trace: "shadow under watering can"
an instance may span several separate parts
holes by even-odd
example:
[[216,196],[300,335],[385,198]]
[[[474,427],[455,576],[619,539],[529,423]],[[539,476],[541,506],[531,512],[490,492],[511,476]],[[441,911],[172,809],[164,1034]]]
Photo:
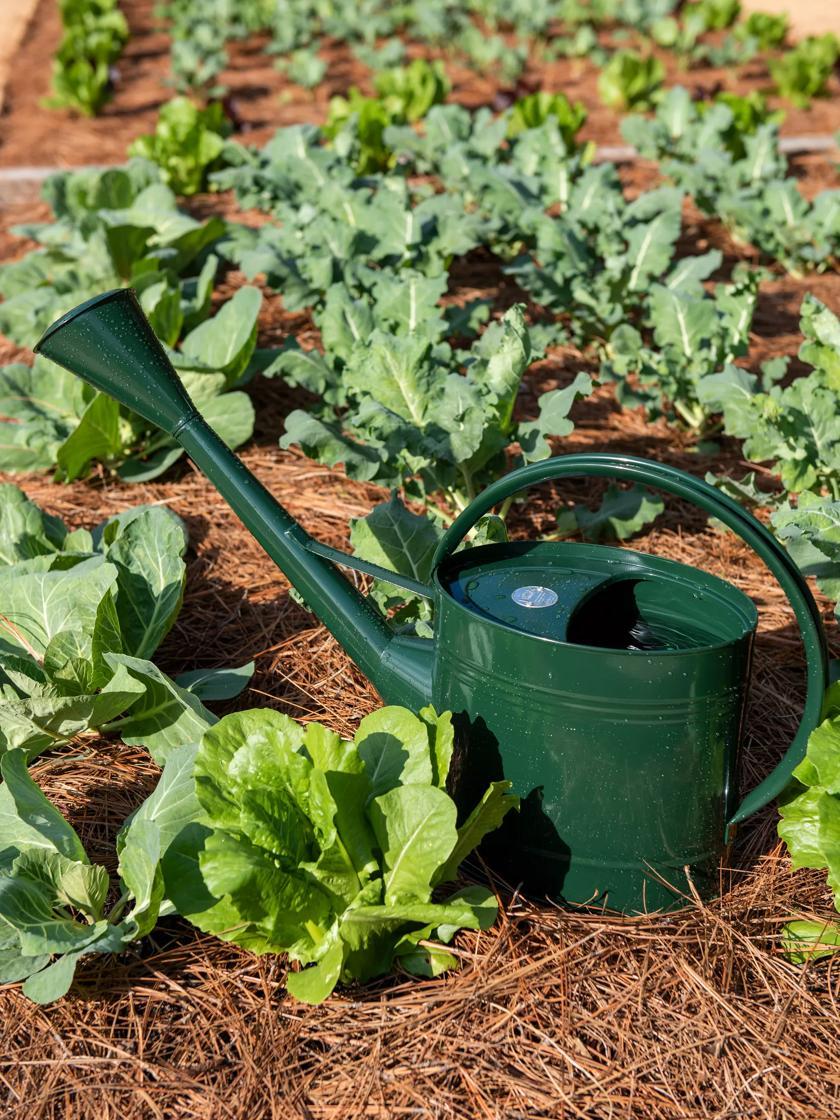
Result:
[[[523,805],[487,843],[488,859],[525,890],[577,905],[595,905],[629,913],[680,907],[691,886],[704,898],[716,893],[721,858],[736,826],[780,793],[805,751],[809,734],[818,723],[828,671],[825,638],[817,607],[794,561],[762,524],[729,497],[681,470],[633,457],[589,453],[560,456],[514,470],[479,495],[445,532],[437,549],[428,586],[340,552],[311,538],[208,426],[192,403],[129,289],[119,289],[88,300],[51,325],[35,348],[175,437],[387,701],[416,709],[428,703],[455,714],[459,748],[454,770],[459,802],[468,807],[492,779],[509,778]],[[740,801],[735,785],[757,612],[751,600],[730,583],[687,565],[625,549],[565,542],[511,542],[457,550],[477,521],[509,496],[548,479],[595,476],[650,485],[692,502],[723,522],[755,550],[779,582],[794,609],[805,647],[808,685],[804,713],[794,741],[772,773]],[[396,635],[383,615],[341,574],[340,567],[361,571],[432,599],[436,613],[434,640]]]

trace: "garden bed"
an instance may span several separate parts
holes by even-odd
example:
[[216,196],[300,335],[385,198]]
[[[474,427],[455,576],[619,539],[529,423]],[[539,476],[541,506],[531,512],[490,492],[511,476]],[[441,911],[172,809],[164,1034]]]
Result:
[[[824,872],[792,871],[772,805],[743,827],[721,873],[721,898],[666,917],[622,919],[526,899],[479,861],[467,869],[499,891],[501,918],[489,931],[459,935],[460,972],[429,982],[399,976],[343,990],[316,1009],[295,1002],[284,992],[285,959],[253,956],[169,917],[127,954],[82,960],[71,995],[51,1007],[34,1007],[14,987],[1,993],[0,1092],[5,1115],[16,1120],[256,1119],[263,1117],[562,1117],[676,1120],[746,1117],[772,1120],[834,1120],[840,1109],[840,1041],[836,962],[795,967],[779,951],[779,927],[793,915],[832,915]],[[42,475],[8,476],[46,511],[84,528],[139,502],[163,504],[184,519],[190,535],[185,605],[157,660],[166,672],[256,661],[249,691],[215,711],[262,705],[348,733],[378,703],[375,693],[323,627],[289,596],[289,585],[206,480],[183,459],[164,479],[127,488],[102,470],[67,486]],[[113,100],[100,118],[82,122],[37,107],[49,84],[44,59],[54,49],[59,27],[49,1],[43,0],[11,81],[0,165],[120,163],[128,140],[152,128],[165,88],[167,38],[152,29],[151,2],[132,0],[124,5],[132,30]],[[754,554],[683,503],[675,501],[631,546],[703,568],[734,582],[755,600],[761,615],[741,772],[742,787],[751,788],[776,762],[796,727],[804,695],[803,652],[784,597]],[[309,398],[279,381],[256,380],[246,390],[258,408],[255,434],[242,453],[243,460],[315,538],[346,549],[349,520],[367,514],[388,492],[276,446],[285,416]],[[32,773],[78,831],[93,859],[112,863],[116,829],[154,786],[159,770],[142,749],[90,738],[39,758]],[[736,441],[723,438],[718,456],[701,455],[686,434],[620,405],[607,385],[574,407],[575,430],[556,449],[626,452],[664,461],[694,473],[741,474],[751,468]],[[245,141],[263,142],[283,123],[323,120],[328,97],[357,79],[350,54],[331,47],[329,77],[314,97],[287,86],[270,63],[254,66],[254,44],[237,45],[228,81]],[[750,340],[749,367],[798,350],[800,301],[808,291],[840,311],[840,273],[830,271],[801,280],[779,272],[762,286]],[[592,110],[583,137],[619,144],[615,114],[600,107],[587,63],[566,61],[527,76],[525,88],[562,88]],[[604,490],[598,482],[578,482],[537,492],[511,515],[511,534],[518,539],[551,530],[559,499],[594,502]],[[567,344],[534,365],[517,406],[532,416],[537,393],[568,385],[581,369],[595,373],[592,358]],[[478,291],[492,295],[494,315],[523,297],[515,284],[478,253],[460,265],[449,294],[463,300]],[[278,346],[291,335],[307,346],[319,337],[308,312],[289,312],[271,291],[259,316],[259,346]],[[684,253],[722,250],[721,277],[740,259],[757,260],[688,204],[683,227]],[[840,83],[833,77],[831,98],[787,116],[785,135],[828,133],[840,126]],[[821,154],[796,157],[791,167],[808,197],[838,181],[833,163]],[[469,106],[494,103],[497,89],[453,70],[453,99]],[[197,195],[186,204],[195,216],[240,217],[231,193]],[[656,166],[640,161],[622,167],[622,180],[631,195],[657,184]],[[46,204],[20,203],[2,209],[3,225],[48,219]],[[242,273],[230,266],[213,294],[216,307],[246,282]],[[15,259],[32,246],[2,230],[0,260]],[[687,84],[736,84],[726,71],[691,72]],[[22,347],[0,337],[0,364],[30,359]],[[767,76],[758,68],[737,80],[738,92],[762,87]],[[832,626],[832,604],[820,597],[822,616]]]

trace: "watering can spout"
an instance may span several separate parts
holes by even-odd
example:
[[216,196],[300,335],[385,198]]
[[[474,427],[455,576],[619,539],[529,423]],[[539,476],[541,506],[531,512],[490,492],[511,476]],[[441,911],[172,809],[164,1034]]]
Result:
[[174,437],[218,491],[386,701],[418,708],[429,702],[431,690],[432,642],[397,637],[381,613],[341,574],[335,562],[370,572],[375,568],[314,541],[207,424],[191,400],[149,324],[132,289],[119,289],[101,294],[71,310],[47,329],[34,350],[69,370]]

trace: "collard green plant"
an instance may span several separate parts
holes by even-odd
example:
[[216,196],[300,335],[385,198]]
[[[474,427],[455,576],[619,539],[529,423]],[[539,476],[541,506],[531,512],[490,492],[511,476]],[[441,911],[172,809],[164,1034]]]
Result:
[[227,88],[218,80],[228,65],[228,57],[226,47],[227,37],[224,27],[201,11],[197,10],[174,23],[171,29],[171,55],[172,83],[178,92],[211,99],[223,96]]
[[178,195],[191,195],[206,188],[208,174],[222,167],[225,139],[231,128],[220,103],[214,102],[204,108],[199,107],[186,97],[177,97],[162,107],[154,133],[141,136],[130,145],[128,155],[145,158],[159,167],[163,181]]
[[799,354],[802,361],[813,367],[810,374],[799,377],[785,387],[778,383],[785,372],[787,362],[777,360],[764,364],[759,376],[733,365],[703,380],[699,388],[700,398],[708,409],[722,412],[726,432],[744,440],[744,454],[755,462],[770,462],[788,493],[808,491],[840,500],[840,424],[836,404],[840,347],[840,323],[835,315],[813,296],[806,296],[801,309],[801,330],[805,338]]
[[[179,683],[165,675],[150,661],[181,608],[185,578],[186,533],[180,520],[163,507],[139,506],[107,521],[92,531],[69,531],[58,518],[46,515],[14,485],[0,485],[0,754],[18,750],[31,759],[44,750],[91,731],[108,732],[118,730],[126,743],[143,743],[161,764],[175,745],[196,741],[214,718],[198,698],[216,699],[219,685],[230,694],[229,678],[222,684],[217,671]],[[251,666],[235,676],[241,688],[247,683]]]
[[682,226],[680,191],[668,187],[646,192],[628,203],[613,165],[602,164],[586,169],[571,187],[565,212],[559,217],[539,213],[529,219],[535,247],[505,268],[542,308],[569,316],[569,328],[574,339],[581,343],[607,339],[615,328],[639,316],[651,284],[659,281],[672,288],[696,286],[718,266],[721,257],[714,252],[676,262],[676,245]]
[[[312,387],[332,379],[331,394],[337,405],[319,412],[295,410],[287,417],[282,446],[300,445],[307,454],[331,465],[342,462],[350,476],[404,489],[411,496],[425,501],[440,493],[454,509],[462,509],[487,481],[505,469],[505,448],[517,439],[527,462],[550,455],[548,436],[570,432],[569,410],[578,396],[588,394],[592,382],[581,374],[569,389],[552,391],[540,398],[538,419],[523,423],[514,421],[514,406],[530,357],[530,344],[521,307],[512,308],[501,321],[491,325],[469,352],[453,353],[447,344],[437,341],[436,302],[441,286],[409,276],[393,284],[391,330],[376,329],[364,303],[353,304],[339,288],[326,307],[322,328],[333,359],[341,361],[340,371],[293,351],[277,360],[287,379]],[[414,321],[410,318],[413,306],[423,310]]]
[[747,352],[749,336],[761,273],[743,269],[730,284],[717,284],[714,295],[705,294],[699,286],[678,283],[679,271],[675,275],[670,286],[655,283],[651,288],[647,306],[652,329],[650,342],[646,344],[641,333],[630,325],[622,324],[610,335],[606,359],[601,368],[601,379],[616,381],[617,398],[624,405],[643,405],[651,416],[664,415],[678,419],[701,436],[707,435],[712,411],[701,388],[709,376],[719,374]]
[[146,160],[136,159],[119,168],[56,173],[48,178],[42,192],[53,210],[54,221],[16,226],[12,231],[38,242],[40,247],[13,262],[0,266],[0,331],[21,346],[30,346],[56,318],[86,298],[127,283],[136,288],[157,332],[173,346],[183,329],[190,330],[208,315],[218,261],[211,251],[225,230],[225,224],[219,217],[200,222],[178,209],[174,193],[160,181],[158,169]]
[[[661,159],[663,172],[678,185],[689,192],[704,212],[723,221],[736,241],[755,246],[770,259],[778,261],[795,276],[812,270],[823,271],[835,261],[840,243],[840,190],[824,190],[810,201],[803,196],[793,178],[785,178],[787,164],[779,149],[777,115],[768,114],[764,123],[758,123],[765,112],[758,103],[720,100],[706,108],[692,102],[687,91],[677,86],[665,96],[653,120],[633,115],[622,122],[622,133],[645,157]],[[737,121],[745,122],[753,132],[738,127]]]
[[0,983],[24,981],[23,993],[36,1003],[49,1003],[63,996],[72,984],[77,962],[89,955],[118,953],[153,929],[159,918],[174,912],[165,892],[161,864],[191,825],[200,808],[195,797],[192,770],[196,747],[184,744],[171,752],[155,790],[125,822],[117,839],[119,898],[109,907],[110,876],[105,866],[92,863],[77,833],[48,800],[28,772],[24,751],[12,750],[0,757],[0,978]]
[[[98,393],[67,371],[39,355],[31,367],[20,363],[0,368],[0,468],[13,472],[56,468],[56,480],[69,481],[87,475],[96,463],[126,482],[147,481],[165,472],[184,454],[177,442],[104,394]],[[215,316],[198,324],[183,337],[179,349],[168,352],[201,413],[232,448],[244,443],[253,433],[254,409],[246,393],[233,389],[249,377],[254,365],[269,358],[255,356],[257,319],[262,297],[256,288],[240,288]],[[159,301],[152,304],[151,322],[163,340],[180,336],[183,317],[179,303],[174,297],[162,317]],[[154,293],[148,289],[141,294],[141,302]]]
[[[202,811],[196,827],[170,847],[163,861],[164,890],[178,910],[203,930],[259,953],[283,952],[306,967],[287,976],[288,989],[296,998],[315,1004],[327,998],[339,982],[364,981],[397,967],[420,976],[435,976],[458,965],[447,946],[459,928],[486,929],[496,917],[496,901],[490,890],[476,886],[438,892],[455,879],[461,863],[518,802],[506,782],[494,782],[459,827],[456,806],[445,790],[454,745],[451,718],[425,707],[418,717],[404,708],[386,707],[363,719],[351,743],[319,724],[302,725],[273,710],[252,710],[227,716],[204,734],[195,759],[195,789]],[[200,879],[184,870],[198,867]]]
[[59,0],[59,10],[63,26],[62,38],[53,62],[52,93],[46,103],[51,108],[68,108],[87,116],[95,116],[110,96],[111,66],[119,56],[128,37],[128,24],[116,0]]

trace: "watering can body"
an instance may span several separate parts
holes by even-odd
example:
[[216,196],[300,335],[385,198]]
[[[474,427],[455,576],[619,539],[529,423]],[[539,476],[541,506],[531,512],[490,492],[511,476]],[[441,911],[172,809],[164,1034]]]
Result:
[[[565,902],[633,913],[668,909],[717,892],[721,858],[735,825],[780,793],[805,751],[808,735],[819,720],[828,660],[819,612],[793,560],[760,523],[726,495],[676,469],[626,456],[588,454],[557,457],[516,470],[488,488],[449,527],[438,546],[429,587],[332,549],[310,538],[209,428],[188,398],[129,290],[121,289],[88,301],[52,325],[35,348],[174,435],[389,703],[453,711],[458,735],[455,796],[468,809],[492,779],[509,778],[523,803],[491,840],[488,856],[514,884]],[[461,548],[476,522],[502,500],[543,480],[592,475],[653,485],[700,506],[723,521],[757,551],[788,594],[800,625],[808,664],[808,689],[803,717],[794,741],[772,774],[740,801],[735,782],[757,613],[752,601],[731,584],[688,566],[624,549],[563,542],[519,542]],[[434,600],[435,640],[396,636],[386,621],[340,571],[352,567]]]

